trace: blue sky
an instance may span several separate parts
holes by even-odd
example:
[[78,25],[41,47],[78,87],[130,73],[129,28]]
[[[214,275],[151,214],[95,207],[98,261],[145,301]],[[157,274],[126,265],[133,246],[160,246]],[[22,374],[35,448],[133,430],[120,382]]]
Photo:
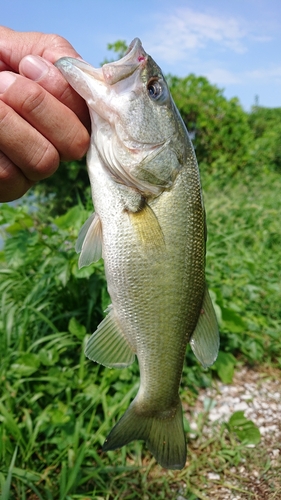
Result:
[[2,0],[1,13],[1,24],[20,31],[39,31],[59,34],[68,39],[85,60],[96,66],[108,55],[106,48],[107,44],[123,38],[128,43],[137,36],[142,40],[144,48],[156,61],[165,73],[171,73],[183,77],[191,73],[206,76],[211,82],[224,89],[224,93],[227,98],[237,96],[245,109],[249,111],[257,95],[260,106],[281,107],[281,0],[275,0],[207,0],[47,0]]

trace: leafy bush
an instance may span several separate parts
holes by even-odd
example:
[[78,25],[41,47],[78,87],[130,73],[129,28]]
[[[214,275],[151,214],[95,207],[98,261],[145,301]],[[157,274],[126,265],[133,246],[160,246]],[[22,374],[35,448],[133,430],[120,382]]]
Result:
[[[107,498],[129,498],[129,490],[134,498],[159,498],[159,490],[163,491],[163,498],[174,498],[174,490],[158,479],[150,491],[142,478],[143,470],[137,468],[146,462],[149,471],[155,461],[138,441],[119,451],[101,455],[100,446],[113,423],[123,412],[137,390],[139,377],[137,364],[124,370],[106,369],[85,359],[84,354],[85,342],[102,317],[109,300],[101,262],[78,271],[77,258],[73,249],[78,230],[89,214],[81,205],[75,206],[64,215],[54,218],[44,215],[45,209],[39,208],[31,213],[23,206],[15,208],[2,205],[0,224],[5,224],[8,236],[0,256],[0,287],[1,301],[0,324],[1,355],[0,432],[0,485],[17,500],[26,498],[53,499],[83,498],[90,491],[94,499],[110,490]],[[257,178],[242,178],[228,184],[223,189],[205,178],[205,196],[208,224],[207,276],[220,322],[221,338],[221,350],[218,360],[210,371],[201,368],[188,347],[180,394],[185,404],[192,404],[199,388],[211,385],[211,375],[217,375],[226,383],[231,382],[236,363],[242,360],[252,364],[263,362],[281,367],[280,333],[281,321],[280,302],[281,298],[279,253],[281,238],[279,219],[280,209],[280,175],[271,173]],[[14,456],[15,462],[11,476],[7,475]],[[184,481],[189,482],[191,473],[187,468]]]
[[255,139],[252,154],[253,168],[262,171],[275,170],[281,173],[281,108],[266,108],[255,106],[249,116],[249,123],[254,134]]
[[248,117],[236,98],[228,100],[223,96],[223,91],[210,83],[205,77],[198,77],[191,74],[184,78],[168,76],[168,81],[173,97],[192,139],[200,167],[203,172],[211,173],[219,179],[227,179],[234,174],[244,169],[249,162],[253,136],[248,121]]
[[[103,455],[100,448],[114,421],[122,414],[137,390],[139,377],[137,364],[122,371],[104,368],[85,359],[84,352],[85,343],[102,318],[109,301],[102,261],[78,271],[74,244],[79,230],[92,209],[84,160],[62,165],[57,174],[34,188],[35,197],[25,205],[15,208],[8,205],[1,205],[0,223],[5,239],[0,255],[0,356],[0,485],[3,500],[64,500],[97,498],[104,499],[173,499],[179,490],[179,480],[189,498],[204,498],[204,493],[194,486],[194,476],[203,484],[196,450],[190,450],[190,466],[178,473],[157,471],[154,460],[138,441],[120,450]],[[212,384],[212,376],[219,376],[224,383],[231,383],[237,363],[267,363],[281,368],[281,297],[280,250],[281,240],[280,217],[280,111],[255,108],[248,117],[235,98],[227,102],[220,90],[203,78],[191,75],[184,79],[168,77],[174,97],[192,135],[203,176],[208,226],[207,277],[220,324],[221,350],[217,361],[209,371],[202,370],[188,347],[182,380],[181,395],[184,405],[193,404],[199,389]],[[252,442],[258,442],[259,432],[239,411],[220,429],[220,435],[208,441],[202,434],[198,451],[201,462],[215,470],[239,464],[243,457],[243,443]],[[121,53],[125,49],[125,43],[110,47]],[[185,420],[186,432],[190,433],[189,423]],[[235,450],[237,436],[242,442]]]
[[86,157],[78,161],[66,162],[61,162],[59,168],[54,175],[35,185],[33,191],[41,204],[44,199],[49,211],[52,215],[60,215],[65,213],[70,208],[74,206],[79,202],[85,204],[90,197],[90,189],[86,165]]
[[240,181],[230,183],[214,195],[214,187],[210,184],[205,193],[208,225],[207,266],[207,275],[213,291],[213,296],[219,307],[222,331],[222,349],[233,354],[243,353],[251,363],[269,360],[280,364],[280,342],[278,338],[278,331],[280,327],[281,315],[280,303],[281,293],[280,267],[278,261],[281,236],[279,217],[281,210],[280,190],[281,180],[278,174],[266,174],[258,177],[242,177]]

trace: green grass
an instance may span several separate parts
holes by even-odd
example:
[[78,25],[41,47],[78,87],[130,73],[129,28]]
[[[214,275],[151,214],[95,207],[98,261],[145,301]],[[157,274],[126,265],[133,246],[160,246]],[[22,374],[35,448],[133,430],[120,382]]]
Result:
[[[29,216],[24,206],[16,209],[2,205],[0,224],[5,223],[11,235],[0,255],[0,357],[0,486],[3,500],[141,499],[174,499],[181,495],[189,500],[204,499],[210,486],[206,478],[208,472],[219,472],[222,478],[219,487],[229,482],[230,471],[241,463],[258,464],[269,484],[274,484],[262,449],[249,450],[237,437],[231,426],[222,425],[214,428],[208,440],[204,433],[207,410],[198,417],[198,433],[195,439],[189,439],[189,423],[185,422],[188,441],[188,465],[181,472],[163,471],[141,442],[135,442],[115,452],[101,453],[101,446],[109,430],[128,405],[138,388],[138,365],[122,370],[106,369],[85,359],[83,352],[86,340],[99,322],[108,303],[108,298],[101,262],[79,271],[73,247],[78,230],[87,215],[81,207],[76,207],[55,221],[46,219],[43,210]],[[264,364],[274,370],[281,367],[281,284],[280,249],[281,177],[276,174],[236,180],[221,188],[208,179],[204,179],[208,229],[207,277],[220,321],[222,347],[218,361],[210,371],[203,371],[188,348],[181,389],[183,405],[193,406],[199,390],[212,384],[217,375],[225,382],[231,382],[236,363]],[[236,492],[249,490],[249,485],[241,479]]]
[[281,358],[279,330],[280,332],[281,312],[280,304],[281,296],[281,278],[280,255],[281,237],[280,224],[281,202],[280,194],[281,180],[280,176],[268,173],[256,179],[251,177],[230,183],[217,194],[210,185],[205,194],[208,222],[207,278],[214,293],[214,298],[219,308],[218,312],[221,318],[222,348],[227,351],[244,353],[250,362],[270,361],[280,367]]

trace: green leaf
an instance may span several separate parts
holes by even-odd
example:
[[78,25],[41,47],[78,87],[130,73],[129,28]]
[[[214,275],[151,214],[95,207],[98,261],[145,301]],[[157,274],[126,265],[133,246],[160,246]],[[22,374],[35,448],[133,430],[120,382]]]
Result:
[[50,417],[52,424],[57,425],[61,425],[66,423],[70,421],[71,419],[71,413],[67,405],[66,405],[60,401],[58,401],[58,403],[53,406],[51,404],[48,408],[48,416]]
[[85,211],[82,206],[78,205],[76,205],[68,210],[66,213],[54,219],[54,223],[61,229],[68,230],[71,228],[81,229],[80,228],[87,218],[87,214],[85,217]]
[[58,274],[58,278],[61,282],[63,286],[67,286],[66,285],[69,280],[70,276],[70,269],[69,264],[70,263],[66,262],[62,265]]
[[236,364],[236,360],[234,356],[230,353],[228,353],[220,351],[218,355],[218,357],[212,368],[216,371],[219,377],[223,383],[229,384],[232,382],[234,373],[234,369]]
[[237,313],[230,309],[226,308],[222,308],[222,318],[224,326],[229,331],[237,333],[244,332],[246,328],[245,322],[243,320],[240,315],[237,314]]
[[9,234],[13,235],[20,231],[34,226],[34,222],[32,218],[29,215],[25,214],[25,216],[18,219],[19,220],[15,222],[7,227],[6,226],[6,230]]
[[246,445],[249,444],[253,444],[255,445],[259,443],[261,437],[260,432],[258,428],[253,421],[247,419],[245,416],[243,411],[237,411],[231,416],[227,425],[230,432],[234,432],[242,443]]
[[77,254],[76,261],[73,265],[71,271],[72,275],[79,279],[88,278],[94,273],[97,266],[97,263],[94,263],[88,266],[86,266],[80,269],[78,267],[78,256]]
[[102,305],[102,309],[104,312],[111,303],[111,299],[108,293],[107,288],[102,288],[102,294],[101,301]]
[[86,328],[77,321],[75,317],[72,317],[69,322],[68,327],[70,333],[75,336],[80,340],[83,340],[86,334]]
[[54,365],[58,362],[59,358],[59,354],[58,353],[57,348],[50,349],[46,349],[42,348],[39,352],[38,356],[41,363],[46,366],[50,366]]
[[21,478],[31,482],[39,482],[41,478],[41,475],[38,473],[33,471],[29,471],[24,469],[19,469],[21,468],[14,467],[13,472],[16,477]]
[[1,500],[9,500],[10,498],[10,489],[12,477],[13,469],[15,464],[18,448],[16,447],[13,454],[11,462],[9,468],[7,477],[3,487],[2,493]]
[[38,355],[31,353],[23,353],[17,360],[17,362],[13,363],[11,367],[17,374],[19,376],[29,376],[36,372],[40,365],[40,360]]

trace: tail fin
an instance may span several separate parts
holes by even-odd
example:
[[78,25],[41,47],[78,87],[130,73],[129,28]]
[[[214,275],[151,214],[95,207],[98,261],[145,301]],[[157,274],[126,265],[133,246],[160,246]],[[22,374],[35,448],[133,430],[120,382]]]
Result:
[[161,416],[161,414],[150,416],[144,414],[143,410],[138,408],[138,403],[136,398],[131,404],[123,416],[114,427],[111,431],[106,440],[103,447],[103,451],[113,450],[121,447],[136,439],[140,439],[145,440],[149,449],[162,467],[169,469],[181,469],[185,466],[186,458],[186,444],[183,426],[182,410],[180,398],[174,412],[166,413]]

